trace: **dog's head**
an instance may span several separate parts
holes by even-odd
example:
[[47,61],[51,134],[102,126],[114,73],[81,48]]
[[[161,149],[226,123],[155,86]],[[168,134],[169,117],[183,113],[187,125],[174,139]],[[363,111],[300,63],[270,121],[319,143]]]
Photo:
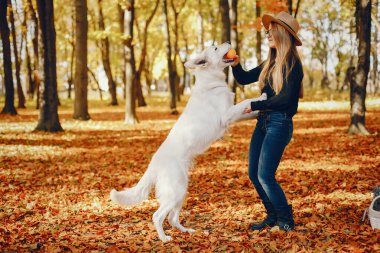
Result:
[[188,61],[185,63],[185,67],[191,69],[223,69],[231,65],[234,61],[235,60],[223,58],[227,53],[231,47],[231,43],[227,42],[225,43],[224,43],[219,46],[211,46],[205,49],[201,54],[197,56],[193,59]]

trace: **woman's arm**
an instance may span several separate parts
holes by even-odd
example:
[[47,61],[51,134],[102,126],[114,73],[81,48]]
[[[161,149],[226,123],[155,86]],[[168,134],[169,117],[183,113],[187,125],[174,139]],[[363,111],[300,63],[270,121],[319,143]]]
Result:
[[240,63],[234,67],[232,67],[232,71],[235,79],[236,79],[238,83],[242,85],[246,85],[257,81],[261,72],[263,64],[260,65],[255,68],[248,71],[245,71],[242,67]]
[[292,101],[298,99],[300,86],[303,76],[302,67],[300,62],[297,62],[288,77],[287,81],[284,79],[284,84],[279,94],[274,96],[267,100],[261,101],[256,101],[251,103],[251,108],[254,112],[254,110],[259,110],[272,109],[277,110],[282,109],[286,109],[291,102]]

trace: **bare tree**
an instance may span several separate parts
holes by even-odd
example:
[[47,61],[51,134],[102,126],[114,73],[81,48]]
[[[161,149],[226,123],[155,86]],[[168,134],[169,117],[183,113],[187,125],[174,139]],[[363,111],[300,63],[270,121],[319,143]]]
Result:
[[22,88],[20,75],[21,77],[20,70],[21,62],[18,51],[17,42],[17,36],[15,26],[14,9],[11,0],[8,0],[9,11],[9,15],[11,26],[12,39],[14,56],[15,63],[16,77],[17,90],[18,100],[18,108],[26,108],[25,103],[25,96]]
[[[116,105],[118,104],[116,91],[116,84],[113,78],[109,54],[109,43],[108,36],[104,36],[101,40],[101,52],[103,63],[104,69],[108,79],[108,84],[111,97],[111,105]],[[102,5],[102,0],[98,0],[99,14],[99,28],[101,31],[105,31],[105,27],[104,20]]]
[[[200,0],[198,0],[198,25],[199,27],[197,35],[198,35],[198,51],[202,51],[204,48],[204,21],[203,14],[202,1]],[[214,25],[215,29],[212,31],[216,31],[216,27]],[[216,36],[216,32],[212,34],[215,34]],[[215,38],[214,39],[215,41]]]
[[87,0],[76,0],[75,3],[75,46],[75,67],[74,88],[75,92],[74,109],[74,113],[73,118],[80,120],[87,120],[91,118],[88,112],[87,90],[88,84],[87,61],[87,35],[88,31],[87,8]]
[[[372,55],[372,60],[373,58],[372,65],[372,72],[371,70],[370,77],[372,86],[372,90],[375,94],[376,93],[378,92],[380,87],[378,66],[379,63],[378,58],[379,57],[378,52],[377,46],[379,38],[378,36],[380,32],[380,26],[379,26],[375,24],[374,28],[375,30],[373,34],[372,47],[372,51],[371,49]],[[379,2],[375,3],[374,4],[374,10],[372,14],[372,21],[378,19],[375,17],[377,17]]]
[[229,12],[229,0],[220,0],[219,4],[220,6],[220,12],[222,24],[222,28],[221,41],[222,42],[230,41],[231,37],[231,30]]
[[74,22],[75,18],[75,5],[72,9],[71,36],[70,44],[71,44],[70,66],[69,68],[70,68],[68,72],[69,77],[68,78],[68,98],[71,99],[71,93],[74,80],[74,66],[75,50],[76,52],[75,47],[75,24],[77,22]]
[[28,7],[24,8],[24,19],[22,23],[22,36],[24,41],[25,39],[25,45],[26,43],[25,49],[26,65],[27,69],[28,83],[27,94],[29,94],[30,98],[33,98],[34,88],[34,84],[32,74],[32,68],[30,56],[29,49],[27,45],[28,37],[27,38],[28,30],[27,26],[28,12]]
[[163,10],[165,21],[165,29],[166,41],[167,41],[166,45],[167,61],[168,73],[169,85],[171,97],[170,104],[171,114],[178,114],[178,112],[176,108],[176,99],[175,78],[175,73],[173,73],[172,49],[170,38],[170,32],[169,21],[167,5],[167,0],[163,0]]
[[[148,30],[149,26],[155,15],[158,9],[159,4],[159,0],[156,0],[155,4],[152,11],[146,20],[142,34],[138,33],[142,35],[140,41],[142,45],[139,64],[135,74],[135,81],[137,92],[137,98],[138,106],[145,106],[148,104],[146,104],[144,96],[143,96],[141,80],[142,73],[145,68],[147,50],[148,42],[147,44],[148,36]],[[136,27],[139,28],[139,26],[137,20],[135,20],[136,22]]]
[[181,90],[181,94],[183,94],[186,87],[190,87],[190,78],[191,78],[185,66],[183,65],[188,61],[189,49],[189,44],[188,40],[189,40],[186,32],[184,26],[181,27],[181,32],[185,46],[185,55],[183,59],[181,59],[181,61],[183,68],[183,87]]
[[[156,59],[153,57],[147,57],[146,60],[145,66],[143,71],[144,73],[145,80],[148,85],[148,94],[150,94],[151,90],[152,89],[150,89],[152,82],[154,82],[152,71],[153,73],[153,67]],[[149,50],[151,56],[157,55],[159,51],[159,47],[155,47],[157,48],[151,48],[153,49]]]
[[351,120],[349,129],[349,133],[354,134],[370,134],[365,127],[365,114],[366,108],[365,106],[366,90],[368,75],[370,64],[371,31],[371,0],[356,0],[356,9],[355,13],[356,25],[356,31],[358,43],[358,62],[353,76],[350,81],[350,94],[351,116]]
[[[122,44],[120,48],[121,60],[121,65],[119,66],[122,78],[122,82],[123,98],[127,97],[126,96],[126,86],[125,88],[126,80],[126,60],[125,53],[126,55],[125,48],[125,41],[126,40],[122,39]],[[123,35],[125,31],[125,12],[120,2],[118,2],[117,7],[118,14],[118,18],[120,34],[122,34]]]
[[299,11],[301,0],[298,0],[297,3],[296,8],[294,13],[294,17],[296,18]]
[[57,78],[56,63],[56,36],[54,22],[54,13],[53,0],[37,0],[37,6],[39,17],[39,22],[42,36],[44,60],[44,81],[42,89],[42,93],[39,120],[38,124],[35,130],[39,131],[54,132],[63,131],[59,121],[58,112]]
[[178,18],[181,12],[186,4],[186,0],[183,0],[185,1],[179,3],[180,8],[177,8],[173,0],[170,0],[171,7],[172,11],[174,14],[174,45],[173,50],[174,48],[173,57],[173,74],[175,79],[175,83],[176,95],[177,101],[180,101],[180,96],[181,94],[179,84],[180,80],[177,69],[177,55],[179,58],[179,48],[178,44],[179,38],[179,29]]
[[135,61],[133,43],[132,44],[134,34],[133,33],[133,29],[135,6],[135,0],[128,0],[127,11],[125,17],[127,25],[126,30],[126,35],[128,39],[126,41],[126,69],[127,73],[126,78],[126,101],[125,124],[134,124],[138,123],[138,120],[136,114],[134,80],[133,74],[136,72],[135,65]]
[[[314,40],[314,44],[312,48],[312,55],[321,62],[322,70],[321,88],[326,89],[324,88],[329,88],[329,83],[330,83],[328,75],[328,62],[329,56],[332,52],[330,44],[331,39],[329,38],[330,32],[334,29],[334,25],[333,20],[316,20],[312,26],[314,27],[313,32],[317,39]],[[327,29],[325,29],[326,25],[325,22],[328,22]]]
[[[259,64],[262,62],[261,51],[262,38],[261,33],[261,29],[257,29],[256,34],[256,56],[258,64]],[[256,17],[257,19],[261,17],[261,5],[260,0],[256,0]]]
[[10,42],[9,38],[10,32],[7,20],[7,0],[0,0],[0,31],[3,49],[3,56],[4,76],[6,95],[4,108],[2,110],[1,114],[7,114],[16,115],[17,113],[16,109],[14,105],[14,90],[12,73],[11,52]]
[[103,96],[102,94],[103,90],[101,89],[100,84],[96,77],[95,73],[88,67],[87,66],[88,74],[89,72],[92,78],[96,84],[97,85],[97,89],[99,92],[99,96],[101,101],[103,100]]
[[288,11],[291,16],[293,13],[293,7],[292,0],[287,0]]
[[[229,0],[220,0],[219,2],[219,6],[222,24],[221,41],[222,43],[231,40],[231,29],[229,13]],[[224,71],[225,71],[227,79],[228,81],[228,77],[229,69],[226,68]]]
[[38,21],[37,14],[33,5],[32,0],[28,0],[28,9],[30,12],[34,27],[33,31],[34,31],[33,37],[32,39],[34,56],[33,61],[33,83],[34,81],[33,93],[33,95],[35,90],[37,93],[37,99],[36,106],[37,110],[39,108],[40,96],[40,91],[39,87],[41,79],[39,71],[39,26]]
[[[238,32],[238,28],[237,24],[238,18],[238,14],[237,10],[238,0],[229,0],[229,9],[230,25],[231,29],[230,34],[230,39],[231,45],[236,51],[239,56],[239,49]],[[228,80],[228,84],[232,89],[235,95],[234,98],[234,103],[236,103],[237,97],[236,91],[237,89],[237,83],[233,77],[232,70],[233,69],[229,68]]]

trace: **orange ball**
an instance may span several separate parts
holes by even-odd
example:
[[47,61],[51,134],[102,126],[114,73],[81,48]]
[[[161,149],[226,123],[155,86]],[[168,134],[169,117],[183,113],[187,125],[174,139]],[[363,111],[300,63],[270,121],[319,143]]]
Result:
[[230,59],[234,59],[236,56],[236,50],[231,48],[227,53],[226,52],[225,58]]

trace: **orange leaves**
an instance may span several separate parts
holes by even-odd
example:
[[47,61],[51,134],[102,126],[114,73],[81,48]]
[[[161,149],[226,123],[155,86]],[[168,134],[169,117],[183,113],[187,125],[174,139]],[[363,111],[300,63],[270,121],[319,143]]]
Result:
[[259,18],[252,18],[252,21],[248,23],[242,23],[236,26],[232,26],[233,29],[237,29],[236,28],[240,30],[243,29],[254,29],[259,31],[261,30],[263,26],[262,27],[261,17],[257,17]]
[[135,128],[125,127],[122,122],[124,113],[112,112],[92,113],[93,121],[86,123],[74,123],[67,114],[63,115],[66,132],[57,135],[25,132],[18,127],[21,121],[32,130],[38,115],[20,115],[13,118],[0,116],[1,127],[0,144],[0,251],[31,251],[39,249],[44,252],[72,252],[95,251],[118,252],[345,252],[379,252],[379,231],[373,230],[366,224],[357,224],[364,210],[370,203],[372,188],[377,184],[380,165],[379,109],[368,109],[366,121],[368,129],[375,134],[368,136],[352,136],[345,133],[349,115],[344,110],[303,111],[295,116],[293,139],[286,150],[278,171],[277,177],[294,209],[296,231],[285,233],[276,228],[253,232],[248,230],[249,224],[265,218],[264,209],[247,174],[249,141],[256,121],[242,122],[234,125],[221,141],[217,142],[204,154],[199,157],[190,173],[188,196],[180,217],[182,224],[197,230],[194,234],[182,233],[164,222],[166,233],[173,237],[173,241],[164,244],[159,241],[151,219],[158,205],[156,200],[151,199],[133,207],[122,207],[111,204],[108,195],[111,188],[120,189],[134,185],[144,172],[152,156],[166,136],[176,118],[163,110],[152,112],[145,108],[138,112],[142,123]]

